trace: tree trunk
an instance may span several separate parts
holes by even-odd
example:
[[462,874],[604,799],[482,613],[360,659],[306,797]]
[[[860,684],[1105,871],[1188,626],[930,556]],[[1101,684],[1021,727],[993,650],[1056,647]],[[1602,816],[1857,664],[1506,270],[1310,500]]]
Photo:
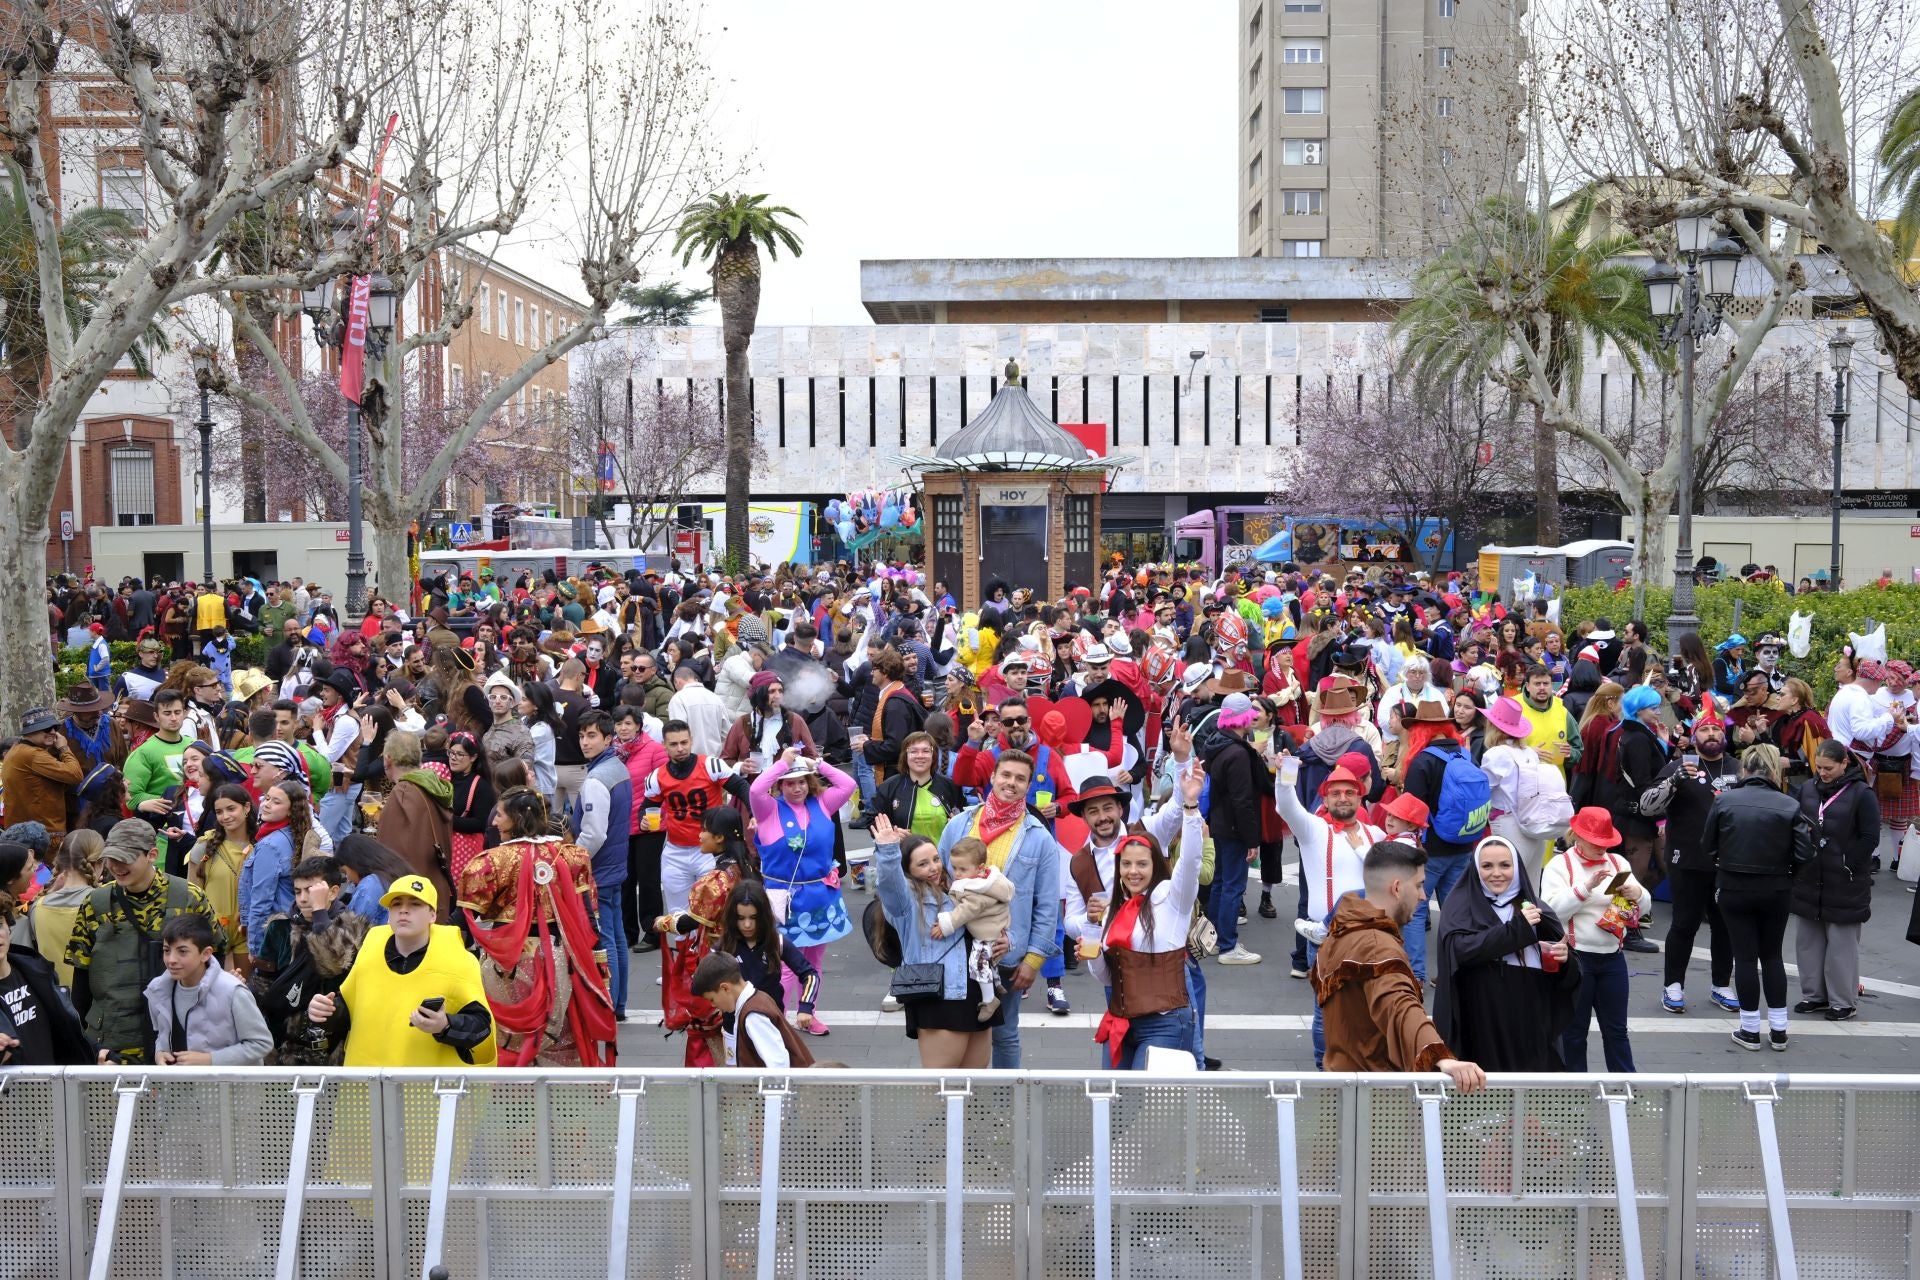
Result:
[[271,518],[267,509],[266,466],[266,449],[263,435],[268,427],[256,421],[243,422],[241,438],[242,496],[242,520],[248,523],[268,523]]
[[1557,469],[1557,442],[1555,429],[1547,423],[1543,407],[1536,403],[1534,411],[1535,541],[1538,546],[1553,547],[1561,545],[1560,510]]
[[27,459],[18,456],[0,464],[0,553],[17,571],[0,574],[0,651],[0,724],[9,735],[17,731],[24,713],[31,708],[51,707],[54,701],[43,569],[46,556],[46,503],[25,501]]
[[1643,481],[1637,495],[1639,510],[1630,512],[1635,518],[1637,530],[1633,575],[1635,587],[1635,616],[1644,620],[1646,588],[1656,585],[1668,568],[1670,556],[1668,538],[1671,522],[1670,509],[1674,496],[1673,492],[1656,490]]
[[717,259],[714,270],[715,292],[721,308],[726,364],[726,394],[725,539],[729,559],[744,568],[749,550],[749,510],[754,429],[750,404],[749,348],[756,321],[760,290],[760,265],[757,249],[751,240],[740,239],[730,243]]
[[369,556],[368,592],[369,598],[376,594],[390,601],[410,601],[412,587],[407,547],[410,518],[382,510],[377,517],[370,508],[364,518],[369,545],[365,548]]

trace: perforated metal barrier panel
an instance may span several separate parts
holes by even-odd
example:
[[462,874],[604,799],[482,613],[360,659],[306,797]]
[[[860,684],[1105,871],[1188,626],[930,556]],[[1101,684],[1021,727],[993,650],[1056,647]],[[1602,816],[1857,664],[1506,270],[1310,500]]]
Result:
[[0,1280],[352,1277],[413,1280],[438,1263],[456,1280],[554,1280],[561,1276],[846,1280],[873,1278],[1420,1280],[1673,1280],[1694,1277],[1920,1278],[1920,1077],[1509,1077],[1470,1097],[1412,1077],[1212,1075],[1188,1079],[1031,1073],[809,1072],[787,1077],[740,1072],[334,1072],[78,1069],[0,1072]]

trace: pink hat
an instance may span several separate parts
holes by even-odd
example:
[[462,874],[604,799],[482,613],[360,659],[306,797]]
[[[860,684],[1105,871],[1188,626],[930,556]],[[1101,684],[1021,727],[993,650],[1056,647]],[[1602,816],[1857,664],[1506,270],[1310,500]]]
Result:
[[1524,740],[1532,733],[1532,727],[1518,701],[1513,698],[1504,696],[1494,700],[1484,713],[1488,723],[1513,739]]

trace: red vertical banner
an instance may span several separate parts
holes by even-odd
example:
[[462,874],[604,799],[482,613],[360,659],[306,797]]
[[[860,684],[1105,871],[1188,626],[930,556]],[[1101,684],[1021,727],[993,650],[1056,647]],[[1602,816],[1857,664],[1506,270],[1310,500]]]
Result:
[[1062,423],[1058,425],[1081,441],[1090,456],[1105,457],[1108,451],[1107,423]]
[[[361,274],[353,277],[341,354],[341,389],[344,396],[355,405],[361,404],[364,377],[365,346],[370,296],[370,275]],[[369,242],[374,238],[378,224],[384,160],[397,126],[398,112],[390,114],[370,178],[368,200],[362,229]]]

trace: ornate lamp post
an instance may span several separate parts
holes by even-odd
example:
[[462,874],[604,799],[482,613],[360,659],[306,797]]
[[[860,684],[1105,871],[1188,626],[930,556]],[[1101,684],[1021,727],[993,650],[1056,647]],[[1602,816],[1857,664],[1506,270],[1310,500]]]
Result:
[[199,395],[199,416],[196,423],[201,445],[200,493],[202,506],[204,582],[210,586],[214,581],[210,483],[211,479],[211,435],[214,424],[210,416],[209,391],[215,366],[215,355],[211,347],[197,344],[190,353]]
[[1670,649],[1676,647],[1682,635],[1698,633],[1699,619],[1695,610],[1695,561],[1692,545],[1694,434],[1693,410],[1695,358],[1700,341],[1719,330],[1727,303],[1733,295],[1738,268],[1745,254],[1740,243],[1723,235],[1708,241],[1715,228],[1715,220],[1702,214],[1678,218],[1675,229],[1684,272],[1660,263],[1645,274],[1651,314],[1663,321],[1662,340],[1679,346],[1681,367],[1681,479],[1678,492],[1679,522],[1675,561],[1672,609],[1667,624]]
[[1831,544],[1828,588],[1836,593],[1841,589],[1842,554],[1841,549],[1842,479],[1844,433],[1849,417],[1849,393],[1850,365],[1854,339],[1844,324],[1828,342],[1833,378],[1833,398],[1830,416],[1833,428],[1831,513]]

